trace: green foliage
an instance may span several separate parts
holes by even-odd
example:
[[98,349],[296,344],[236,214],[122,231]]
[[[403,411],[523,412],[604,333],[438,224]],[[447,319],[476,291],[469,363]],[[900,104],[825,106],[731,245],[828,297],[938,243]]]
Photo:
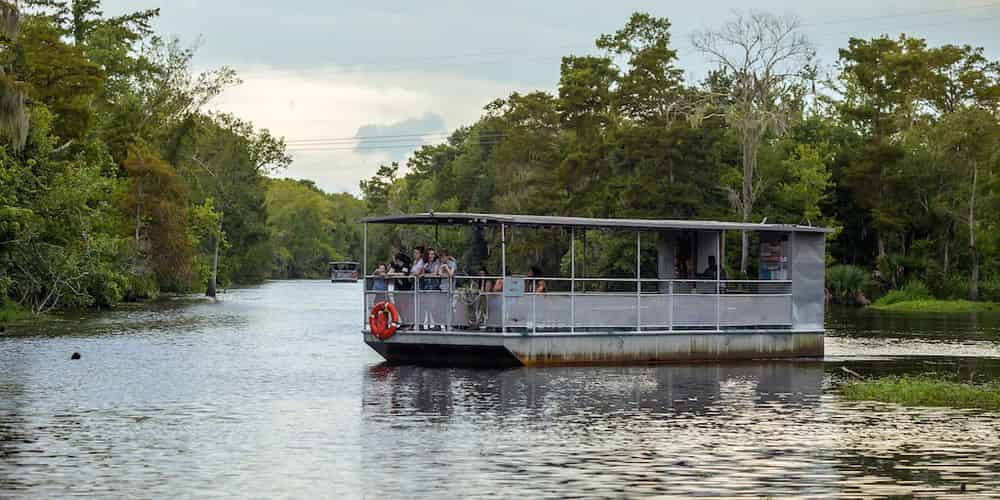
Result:
[[878,401],[916,407],[938,407],[971,408],[989,410],[1000,410],[1000,383],[995,381],[982,384],[978,384],[947,380],[947,378],[934,375],[922,375],[920,376],[891,376],[878,379],[848,382],[839,389],[841,393],[847,400],[864,401]]
[[1000,311],[1000,304],[993,302],[962,300],[918,299],[914,300],[908,300],[887,305],[876,305],[868,306],[878,310],[894,312],[911,313],[964,313],[995,312]]
[[23,320],[31,318],[32,317],[32,313],[19,304],[7,298],[5,295],[0,298],[0,324],[7,322]]
[[[219,273],[223,282],[254,282],[270,275],[271,247],[264,203],[267,176],[291,163],[283,141],[235,116],[206,114],[201,108],[238,79],[228,67],[195,75],[190,66],[194,50],[155,36],[150,26],[158,10],[144,10],[113,17],[103,16],[100,0],[26,0],[26,15],[11,17],[5,1],[0,6],[0,25],[20,21],[0,44],[0,127],[7,135],[0,152],[0,294],[35,314],[57,308],[112,307],[120,301],[154,298],[162,291],[188,292],[207,282],[216,247],[222,251]],[[30,116],[19,118],[22,97],[31,97]]]
[[[187,193],[186,184],[173,167],[147,148],[135,145],[129,148],[128,156],[122,165],[129,177],[130,186],[124,200],[125,213],[133,215],[134,241],[137,253],[155,276],[155,282],[162,284],[164,289],[175,291],[187,290],[195,285],[195,274],[193,269],[194,249],[188,236]],[[144,274],[145,269],[141,269],[135,274]]]
[[322,278],[328,276],[328,262],[338,260],[361,260],[362,245],[359,225],[355,222],[364,215],[364,203],[349,195],[329,195],[319,190],[312,182],[283,179],[269,182],[266,202],[268,225],[272,243],[273,263],[272,276],[276,278]]
[[872,306],[876,308],[882,308],[903,302],[925,300],[932,299],[929,288],[921,281],[917,280],[912,280],[900,289],[891,290],[873,303]]
[[828,162],[820,148],[807,144],[797,144],[790,156],[780,162],[785,172],[786,178],[779,182],[775,193],[776,203],[787,205],[793,213],[801,214],[802,222],[810,223],[814,221],[819,222],[822,214],[821,205],[826,201],[828,190],[832,187],[831,174],[826,166]]
[[96,113],[93,102],[102,89],[105,79],[104,74],[99,65],[88,59],[81,47],[63,42],[62,31],[44,18],[28,17],[24,22],[18,41],[21,49],[15,68],[20,78],[30,83],[30,98],[44,103],[56,117],[53,129],[54,134],[63,140],[71,139],[78,140],[93,127]]
[[826,273],[826,284],[835,301],[839,303],[848,304],[854,304],[859,293],[864,291],[870,280],[869,273],[864,269],[860,267],[851,265],[836,265],[829,268]]

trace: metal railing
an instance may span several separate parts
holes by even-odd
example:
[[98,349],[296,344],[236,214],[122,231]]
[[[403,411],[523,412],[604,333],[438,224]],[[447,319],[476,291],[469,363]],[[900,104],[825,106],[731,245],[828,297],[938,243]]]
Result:
[[[370,275],[364,279],[366,312],[378,301],[390,301],[397,307],[404,328],[421,330],[513,332],[517,334],[586,331],[634,331],[711,330],[758,328],[787,328],[792,326],[792,281],[748,280],[523,277],[476,276],[436,277],[391,276],[385,277]],[[545,292],[534,293],[537,282],[544,282]],[[503,284],[504,292],[493,289],[498,282]],[[516,284],[524,284],[522,292]]]

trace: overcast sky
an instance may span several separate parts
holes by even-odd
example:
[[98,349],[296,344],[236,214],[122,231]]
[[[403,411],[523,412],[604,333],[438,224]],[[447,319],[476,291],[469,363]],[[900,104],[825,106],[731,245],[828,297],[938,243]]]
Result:
[[[671,19],[674,44],[691,81],[699,78],[706,70],[706,61],[689,47],[692,32],[722,23],[736,7],[799,16],[823,63],[831,64],[848,37],[905,33],[927,38],[931,44],[954,43],[985,47],[988,58],[1000,59],[1000,0],[847,0],[814,2],[786,0],[735,1],[511,0],[504,2],[383,0],[379,2],[339,0],[104,0],[105,12],[109,14],[160,6],[159,32],[190,42],[203,41],[195,62],[200,70],[225,64],[236,68],[245,82],[212,104],[218,109],[238,114],[290,141],[296,161],[284,176],[314,179],[324,190],[358,192],[358,181],[372,174],[380,163],[407,156],[417,142],[437,136],[417,138],[416,134],[440,133],[475,121],[486,103],[515,91],[556,90],[561,55],[594,53],[593,39],[622,27],[632,11],[640,10]],[[357,147],[350,137],[375,135],[408,136]]]

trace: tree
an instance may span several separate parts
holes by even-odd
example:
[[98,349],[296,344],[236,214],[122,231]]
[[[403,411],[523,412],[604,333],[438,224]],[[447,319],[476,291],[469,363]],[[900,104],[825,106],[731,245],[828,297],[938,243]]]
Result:
[[370,179],[360,181],[360,188],[362,192],[368,208],[368,213],[373,215],[380,214],[389,214],[390,189],[395,181],[399,167],[398,163],[394,162],[389,165],[381,165],[375,175]]
[[327,263],[332,260],[360,260],[361,248],[361,235],[356,221],[365,214],[363,202],[347,194],[328,194],[321,191],[310,181],[300,181],[289,179],[268,181],[267,202],[268,228],[271,234],[274,266],[272,278],[324,278],[328,270]]
[[134,214],[134,241],[139,257],[143,257],[149,261],[159,283],[173,290],[187,290],[195,279],[193,267],[193,250],[188,234],[188,212],[186,202],[186,185],[174,168],[146,146],[132,145],[123,166],[129,177],[130,187],[124,201],[126,211]]
[[211,252],[211,271],[206,294],[213,298],[217,294],[220,254],[224,237],[239,254],[229,254],[230,274],[250,281],[263,279],[270,275],[269,263],[270,255],[264,201],[266,187],[264,183],[265,175],[284,169],[291,163],[284,141],[273,136],[265,129],[255,129],[250,123],[230,115],[221,114],[203,118],[197,126],[198,136],[186,159],[188,177],[202,199],[212,198],[218,217],[218,226]]
[[797,144],[789,158],[785,159],[780,163],[787,177],[778,183],[775,195],[777,203],[786,204],[800,219],[795,222],[810,224],[821,222],[822,213],[821,206],[827,199],[827,192],[832,185],[830,172],[827,167],[828,160],[822,149],[808,144]]
[[951,214],[966,225],[970,258],[971,282],[969,292],[969,300],[978,300],[980,273],[980,252],[977,244],[982,228],[981,214],[990,201],[982,198],[996,195],[987,189],[1000,166],[1000,125],[997,118],[986,110],[975,108],[964,108],[948,114],[934,128],[933,139],[942,146],[938,160],[947,165],[955,184],[951,202]]
[[636,121],[665,126],[674,118],[680,115],[680,106],[683,102],[683,71],[676,66],[677,52],[670,47],[670,31],[671,24],[667,18],[658,18],[645,13],[635,12],[624,27],[613,34],[605,34],[598,38],[596,46],[614,57],[626,57],[627,69],[619,76],[614,92],[616,106],[620,113]]
[[[729,84],[721,98],[722,113],[740,138],[742,164],[740,189],[731,191],[731,200],[738,209],[743,222],[749,222],[755,202],[766,186],[756,169],[757,155],[768,133],[782,133],[788,123],[799,114],[805,81],[809,78],[810,65],[814,52],[806,37],[799,32],[800,22],[793,18],[782,18],[762,13],[741,14],[718,29],[704,31],[694,36],[693,45],[716,63],[729,80]],[[749,244],[747,231],[742,231],[740,271],[746,273]]]
[[65,43],[60,30],[45,18],[27,17],[18,38],[19,55],[14,65],[15,71],[24,81],[29,82],[28,95],[35,101],[44,103],[56,116],[54,131],[63,141],[79,141],[95,127],[96,110],[93,105],[95,97],[101,93],[105,79],[100,67],[88,59],[79,47]]
[[851,38],[847,48],[839,51],[839,78],[829,86],[841,97],[833,105],[841,121],[856,130],[864,139],[857,158],[845,168],[844,181],[851,187],[858,202],[870,215],[877,241],[878,257],[885,257],[887,253],[887,236],[903,231],[905,212],[894,194],[902,191],[895,188],[897,166],[905,154],[898,142],[898,132],[914,122],[918,106],[921,84],[929,74],[924,41],[900,35],[897,41],[884,36],[867,41]]
[[21,16],[20,10],[15,2],[10,0],[0,0],[0,134],[9,140],[15,151],[19,151],[25,144],[27,140],[29,123],[26,108],[27,89],[23,82],[17,80],[11,73],[10,64],[13,58],[12,42],[18,35]]

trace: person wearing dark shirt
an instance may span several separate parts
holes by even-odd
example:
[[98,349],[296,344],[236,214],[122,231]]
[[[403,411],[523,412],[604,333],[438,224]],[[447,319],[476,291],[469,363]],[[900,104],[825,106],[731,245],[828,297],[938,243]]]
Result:
[[709,255],[708,258],[708,264],[705,270],[698,276],[702,279],[714,280],[718,278],[723,280],[726,279],[724,271],[720,271],[717,264],[716,257]]
[[394,255],[390,268],[389,276],[400,276],[394,280],[394,286],[395,290],[412,290],[413,286],[413,280],[405,278],[410,274],[410,260],[406,255],[400,252]]

